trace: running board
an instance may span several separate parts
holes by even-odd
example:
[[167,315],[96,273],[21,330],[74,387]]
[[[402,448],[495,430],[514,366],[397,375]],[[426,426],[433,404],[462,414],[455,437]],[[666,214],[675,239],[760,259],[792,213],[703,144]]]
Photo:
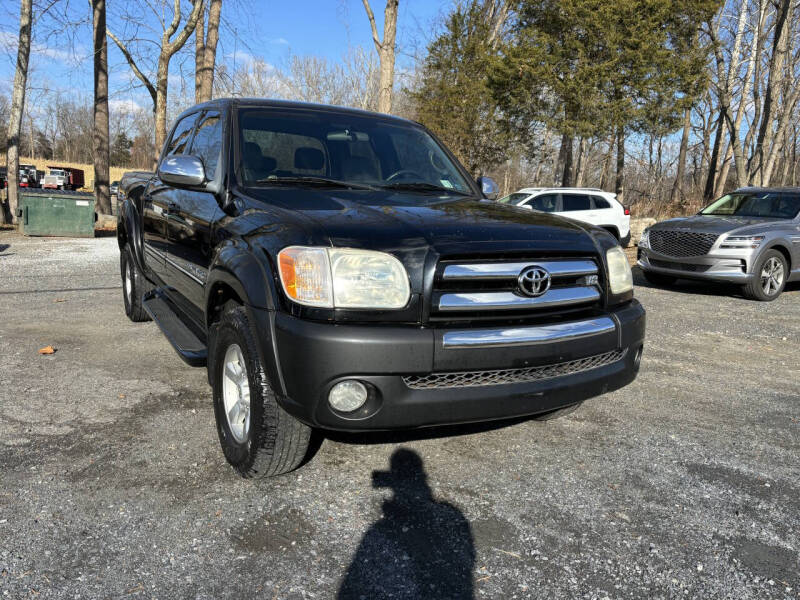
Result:
[[201,367],[206,365],[208,352],[206,344],[187,326],[177,313],[175,308],[159,287],[144,294],[142,301],[143,307],[167,338],[184,362],[195,367]]

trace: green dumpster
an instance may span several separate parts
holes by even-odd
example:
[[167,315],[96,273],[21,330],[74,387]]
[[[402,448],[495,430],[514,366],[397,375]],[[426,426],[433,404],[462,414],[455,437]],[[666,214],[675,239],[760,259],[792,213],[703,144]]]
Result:
[[18,211],[19,222],[24,235],[33,236],[94,237],[95,215],[95,202],[93,194],[68,191],[20,188]]

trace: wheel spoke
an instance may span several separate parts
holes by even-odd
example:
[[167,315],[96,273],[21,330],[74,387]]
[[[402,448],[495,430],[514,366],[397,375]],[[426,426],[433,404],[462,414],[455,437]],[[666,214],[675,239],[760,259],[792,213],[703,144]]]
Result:
[[238,372],[233,363],[228,362],[225,367],[225,374],[231,381],[237,385],[239,384],[240,376],[240,372]]
[[241,410],[240,409],[240,402],[235,402],[228,412],[228,417],[230,425],[237,424],[239,419]]

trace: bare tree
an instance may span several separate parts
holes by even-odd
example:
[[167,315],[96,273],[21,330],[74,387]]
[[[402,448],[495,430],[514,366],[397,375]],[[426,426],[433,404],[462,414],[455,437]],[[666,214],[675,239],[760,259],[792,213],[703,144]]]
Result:
[[217,46],[219,38],[219,29],[221,14],[222,0],[210,0],[210,5],[208,13],[208,25],[205,29],[205,10],[202,11],[197,21],[195,32],[196,41],[195,58],[195,103],[207,102],[212,98]]
[[160,40],[145,40],[156,45],[158,49],[155,84],[151,80],[141,69],[129,46],[140,40],[133,39],[123,40],[109,29],[107,34],[115,43],[122,53],[136,77],[141,81],[149,93],[153,102],[155,122],[155,149],[156,155],[162,150],[166,137],[169,63],[172,58],[185,44],[194,31],[203,8],[203,0],[193,0],[192,9],[185,22],[183,28],[179,30],[182,19],[181,6],[181,0],[173,0],[172,18],[169,23],[162,21],[163,30]]
[[[24,107],[31,45],[32,25],[32,0],[21,0],[19,33],[16,69],[12,94],[12,104],[8,131],[7,152],[8,204],[10,215],[10,222],[16,224],[17,220],[16,213],[18,202],[19,164],[19,149],[22,118]],[[3,215],[5,221],[7,217]]]
[[384,13],[384,30],[383,41],[379,36],[373,12],[370,6],[369,0],[362,0],[370,23],[373,39],[380,62],[380,68],[378,112],[390,113],[392,108],[392,95],[394,82],[395,50],[396,31],[399,0],[387,0]]
[[94,75],[94,186],[98,212],[102,214],[111,214],[110,190],[109,185],[109,166],[110,154],[109,131],[108,76],[108,61],[106,31],[106,9],[105,0],[90,0],[93,13]]

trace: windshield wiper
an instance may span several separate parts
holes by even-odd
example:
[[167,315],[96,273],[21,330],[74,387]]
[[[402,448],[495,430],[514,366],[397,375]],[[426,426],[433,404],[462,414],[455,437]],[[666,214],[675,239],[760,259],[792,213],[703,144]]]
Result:
[[308,185],[334,187],[369,190],[377,189],[370,185],[351,182],[327,178],[312,176],[286,176],[284,177],[269,177],[256,180],[256,184],[293,185]]
[[458,190],[425,182],[397,182],[379,186],[382,188],[389,189],[419,191],[444,192],[450,194],[456,194],[466,196],[470,196],[473,194]]

